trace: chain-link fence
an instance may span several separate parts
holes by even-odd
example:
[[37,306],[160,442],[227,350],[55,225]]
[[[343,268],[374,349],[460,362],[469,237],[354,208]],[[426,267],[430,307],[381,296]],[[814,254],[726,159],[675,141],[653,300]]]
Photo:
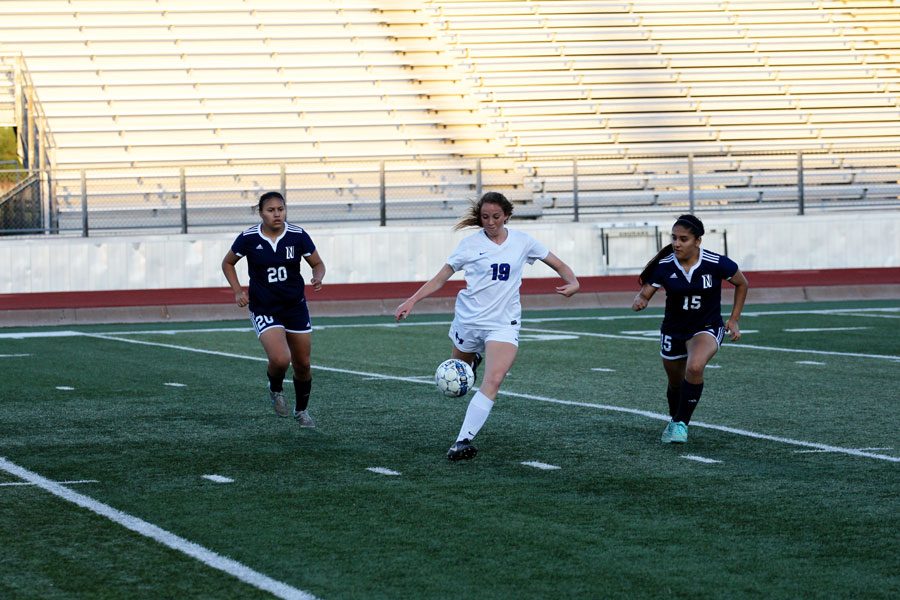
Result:
[[779,210],[800,214],[831,209],[860,210],[900,206],[900,147],[837,152],[815,151],[732,154],[591,156],[587,157],[507,158],[350,162],[334,162],[80,170],[0,171],[0,181],[8,181],[5,193],[0,192],[1,227],[6,234],[44,233],[85,235],[132,231],[164,233],[228,230],[257,222],[256,201],[264,191],[279,190],[288,198],[289,218],[297,223],[364,223],[385,225],[427,220],[456,220],[483,191],[501,191],[516,204],[516,217],[582,220],[629,215],[669,214],[676,212]]

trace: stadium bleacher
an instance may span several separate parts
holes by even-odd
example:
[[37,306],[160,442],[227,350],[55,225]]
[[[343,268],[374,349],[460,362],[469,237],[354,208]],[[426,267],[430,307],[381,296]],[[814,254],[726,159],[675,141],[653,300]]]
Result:
[[[783,202],[798,150],[812,153],[806,168],[815,170],[822,156],[863,171],[833,182],[830,173],[808,174],[813,198],[897,199],[898,165],[877,162],[900,143],[900,0],[697,1],[643,0],[629,2],[485,0],[333,0],[308,5],[280,0],[228,0],[214,4],[173,1],[36,0],[0,2],[0,34],[4,50],[21,54],[50,136],[40,145],[54,170],[60,210],[65,212],[86,168],[93,211],[105,206],[148,208],[149,199],[180,194],[179,166],[314,163],[320,167],[284,167],[305,175],[289,178],[294,199],[325,205],[369,202],[379,191],[379,161],[397,162],[397,173],[414,164],[423,172],[461,171],[466,177],[400,183],[391,200],[425,199],[454,204],[473,196],[472,159],[487,158],[480,182],[534,208],[565,205],[564,196],[573,197],[571,167],[562,175],[559,166],[581,156],[579,201],[600,210],[617,205],[625,192],[650,206],[686,200],[688,155],[743,165],[739,171],[696,172],[697,195],[718,203]],[[204,195],[245,199],[249,188],[234,187],[247,170],[189,183],[191,204],[204,205]],[[140,181],[155,181],[155,190],[117,175],[109,178],[119,188],[105,191],[101,169],[147,169]],[[791,165],[774,174],[741,157],[774,152]],[[14,96],[12,68],[0,60],[0,97]],[[653,169],[667,156],[676,179],[657,178]],[[591,156],[609,166],[585,172]],[[606,178],[606,171],[635,175],[631,178]],[[159,180],[152,169],[177,169]],[[356,169],[352,182],[337,174]]]

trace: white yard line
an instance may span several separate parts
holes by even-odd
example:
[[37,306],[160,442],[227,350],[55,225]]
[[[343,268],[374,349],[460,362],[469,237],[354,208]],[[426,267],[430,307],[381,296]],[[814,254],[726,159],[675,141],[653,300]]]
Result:
[[[59,484],[64,484],[69,485],[73,484],[96,483],[100,482],[97,480],[87,479],[85,480],[77,480],[59,481],[53,482]],[[36,485],[35,483],[24,481],[26,482],[12,482],[0,483],[0,486],[32,486]]]
[[232,483],[235,481],[230,478],[216,474],[205,474],[200,477],[216,483]]
[[132,515],[120,511],[108,505],[81,494],[0,457],[0,469],[40,488],[60,498],[90,511],[139,534],[193,558],[208,566],[228,574],[253,587],[270,593],[279,598],[295,600],[314,600],[315,596],[260,573],[241,563],[226,557]]
[[[900,462],[900,458],[823,444],[758,433],[740,429],[694,421],[691,421],[692,426],[720,431],[736,435],[803,447],[828,451],[892,462]],[[501,391],[500,395],[522,398],[563,405],[591,408],[642,416],[658,420],[668,421],[672,418],[668,415],[636,409],[593,403],[570,401],[506,391]],[[92,334],[91,337],[134,344],[168,348],[197,353],[265,362],[267,358],[228,353],[197,348]],[[426,382],[417,377],[401,377],[368,372],[313,365],[313,369],[392,381],[402,381],[411,383],[433,385],[430,381]]]
[[868,326],[862,326],[858,327],[833,327],[811,328],[787,328],[782,330],[785,332],[795,332],[799,333],[816,332],[825,332],[848,331],[867,330],[872,328]]

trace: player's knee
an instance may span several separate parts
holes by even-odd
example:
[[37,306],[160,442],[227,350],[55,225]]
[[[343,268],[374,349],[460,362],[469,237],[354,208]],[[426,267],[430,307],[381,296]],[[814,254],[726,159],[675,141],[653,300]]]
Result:
[[702,381],[705,365],[706,364],[700,363],[691,363],[689,362],[686,367],[685,372],[685,378],[691,381]]
[[311,366],[309,360],[305,361],[294,361],[293,366],[295,377],[302,380],[306,380],[310,378],[311,370]]

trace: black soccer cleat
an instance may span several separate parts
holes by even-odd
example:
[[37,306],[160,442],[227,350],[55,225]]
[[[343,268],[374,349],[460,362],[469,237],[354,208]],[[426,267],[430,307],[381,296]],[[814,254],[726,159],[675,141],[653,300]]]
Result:
[[477,370],[483,360],[483,356],[479,353],[475,353],[473,361],[471,366],[472,366],[473,373],[475,377],[473,383],[477,380]]
[[467,439],[455,442],[449,449],[447,455],[448,460],[452,461],[467,460],[475,457],[477,453],[477,448]]

